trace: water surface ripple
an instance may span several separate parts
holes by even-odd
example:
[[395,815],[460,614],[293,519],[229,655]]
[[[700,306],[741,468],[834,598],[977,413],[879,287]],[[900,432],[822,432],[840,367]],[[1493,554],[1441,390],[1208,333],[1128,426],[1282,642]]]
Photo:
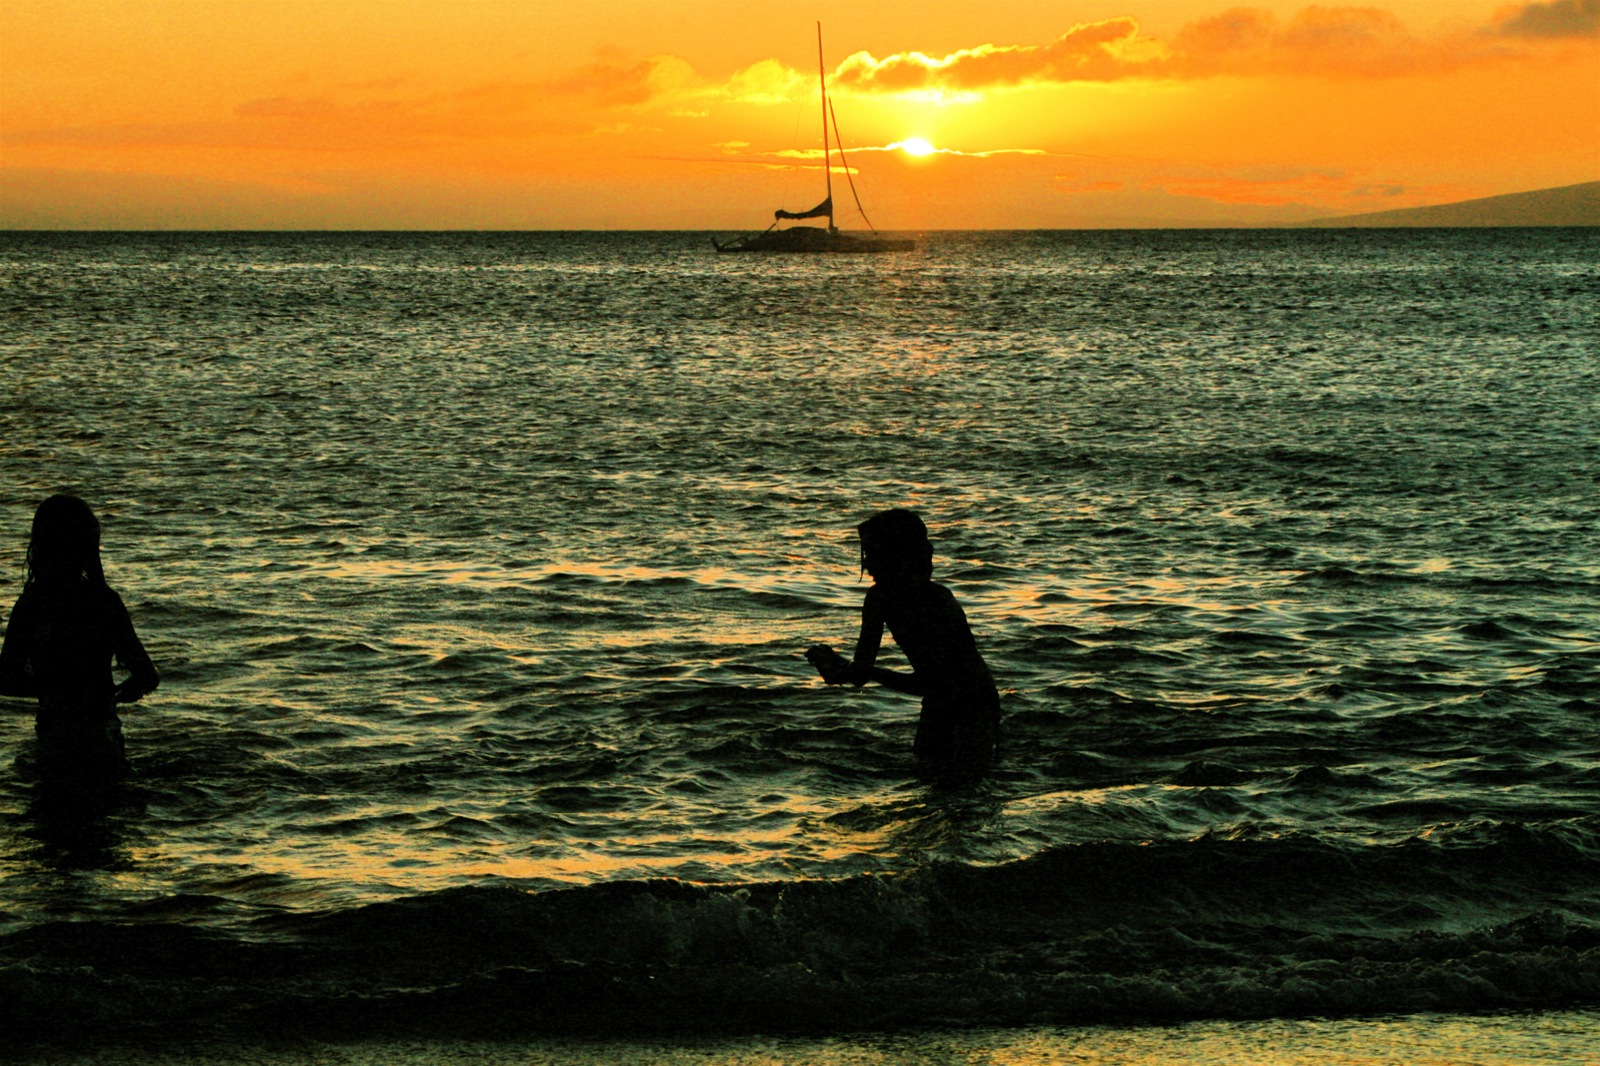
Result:
[[[131,981],[245,981],[221,947],[318,944],[367,960],[369,1002],[427,985],[452,1011],[487,994],[468,975],[504,967],[499,988],[663,1025],[674,1010],[626,983],[645,970],[678,975],[680,993],[738,998],[726,1024],[803,1022],[858,997],[859,1023],[961,1019],[976,1022],[1548,1005],[1600,1000],[1600,640],[1600,237],[1592,230],[930,234],[918,252],[857,259],[715,256],[702,234],[0,234],[0,591],[16,597],[31,507],[51,491],[81,491],[102,515],[107,565],[165,677],[160,691],[124,717],[138,778],[126,802],[88,832],[64,832],[33,806],[27,706],[1,717],[0,840],[0,984],[30,1004],[140,1000],[112,977],[73,977],[91,927],[109,960],[166,956],[198,936],[221,946],[181,974],[153,961]],[[851,527],[876,508],[918,508],[1004,692],[1004,763],[982,786],[950,792],[916,780],[909,759],[916,704],[887,692],[824,690],[799,653],[814,641],[849,642],[863,590]],[[393,960],[436,951],[441,927],[484,949],[475,962],[444,949],[434,986]],[[266,972],[247,1002],[300,1010]]]

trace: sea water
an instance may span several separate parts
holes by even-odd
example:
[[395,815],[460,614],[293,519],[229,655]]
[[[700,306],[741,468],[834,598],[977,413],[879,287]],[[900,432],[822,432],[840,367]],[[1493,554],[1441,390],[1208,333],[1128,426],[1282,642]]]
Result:
[[[81,493],[101,516],[105,565],[164,677],[160,690],[123,713],[134,778],[103,810],[64,815],[43,801],[31,771],[31,707],[8,703],[0,730],[0,1028],[21,1041],[181,1032],[508,1034],[834,1031],[1064,1025],[1592,1007],[1600,992],[1600,230],[934,233],[914,252],[862,257],[724,257],[701,234],[0,234],[0,600],[20,592],[31,508],[56,490]],[[924,781],[910,758],[916,700],[878,689],[825,688],[801,655],[814,642],[850,650],[864,589],[853,525],[890,505],[916,508],[1003,692],[1003,761],[980,783]]]

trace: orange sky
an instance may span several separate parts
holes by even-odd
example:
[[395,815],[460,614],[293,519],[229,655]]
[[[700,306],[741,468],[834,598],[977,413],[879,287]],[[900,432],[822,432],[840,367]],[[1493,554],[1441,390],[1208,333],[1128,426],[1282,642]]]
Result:
[[[1058,227],[1267,221],[1428,204],[1600,179],[1600,0],[1380,0],[1370,5],[1168,0],[633,0],[3,0],[0,4],[0,228],[633,228],[760,229],[776,207],[807,208],[821,198],[814,21],[822,21],[835,109],[865,205],[878,228]],[[937,150],[917,157],[896,146],[918,138]]]

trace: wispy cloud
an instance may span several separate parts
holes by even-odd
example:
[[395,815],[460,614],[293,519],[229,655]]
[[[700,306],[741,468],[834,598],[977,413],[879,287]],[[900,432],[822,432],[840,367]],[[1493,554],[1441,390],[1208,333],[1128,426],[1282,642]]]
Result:
[[1545,2],[1529,2],[1516,5],[1502,12],[1495,21],[1494,30],[1502,36],[1517,38],[1546,39],[1600,37],[1600,0],[1545,0]]
[[1124,188],[1124,182],[1116,180],[1089,178],[1068,174],[1057,174],[1054,178],[1054,187],[1057,192],[1073,194],[1116,192]]
[[844,91],[958,96],[986,90],[1079,82],[1109,82],[1135,78],[1177,80],[1224,75],[1246,76],[1271,75],[1389,77],[1435,72],[1506,59],[1510,52],[1485,44],[1485,36],[1528,40],[1600,36],[1600,0],[1548,0],[1509,7],[1482,35],[1417,36],[1393,12],[1374,6],[1308,6],[1286,17],[1262,8],[1238,6],[1185,25],[1168,40],[1144,35],[1136,19],[1124,16],[1075,26],[1047,44],[975,45],[939,57],[912,50],[880,58],[864,52],[847,57],[832,75],[831,84]]
[[[1526,0],[1508,5],[1488,24],[1448,36],[1417,35],[1390,11],[1374,6],[1308,6],[1288,16],[1244,5],[1191,22],[1164,39],[1145,35],[1131,16],[1074,25],[1052,40],[1036,44],[977,44],[938,56],[910,50],[879,58],[862,51],[848,57],[831,73],[830,84],[839,92],[977,101],[985,92],[1136,79],[1171,82],[1224,76],[1385,77],[1437,72],[1503,60],[1567,42],[1600,42],[1600,0]],[[676,119],[704,117],[727,105],[766,106],[792,102],[815,92],[815,73],[794,70],[774,59],[761,60],[724,77],[708,78],[679,56],[660,54],[638,59],[607,51],[585,65],[542,80],[502,81],[447,90],[406,76],[347,83],[249,99],[226,111],[184,122],[86,125],[67,128],[9,129],[3,136],[8,145],[63,145],[93,148],[146,147],[277,148],[341,153],[358,149],[425,150],[507,138],[659,129]],[[971,154],[941,147],[940,156],[1030,154],[1035,148],[1005,148]],[[747,147],[724,146],[720,152],[734,158],[753,158]],[[901,150],[901,144],[852,151]]]
[[1460,66],[1474,58],[1449,41],[1418,39],[1391,12],[1371,7],[1307,7],[1286,20],[1261,9],[1236,8],[1186,26],[1175,36],[1175,73],[1191,77],[1219,74],[1252,75],[1269,74],[1394,76]]
[[[845,157],[873,153],[900,153],[920,157],[942,157],[980,159],[1003,156],[1050,156],[1062,158],[1087,158],[1076,154],[1053,152],[1032,148],[1003,148],[979,151],[969,151],[929,146],[925,148],[913,142],[897,141],[883,145],[865,145],[851,146],[845,150]],[[823,154],[822,148],[788,148],[776,150],[751,150],[747,142],[725,142],[714,146],[725,155],[757,160],[787,159],[816,161],[819,165]]]
[[956,92],[1043,82],[1095,81],[1115,80],[1155,66],[1167,58],[1167,48],[1157,40],[1141,37],[1137,21],[1125,17],[1074,26],[1055,41],[1042,45],[981,45],[934,58],[920,52],[905,52],[878,59],[865,52],[853,54],[838,67],[832,79],[834,86],[853,90],[901,92],[932,89]]
[[1009,155],[1044,156],[1053,154],[1041,149],[1027,148],[1004,148],[981,151],[966,151],[944,147],[923,146],[915,142],[897,141],[887,145],[855,147],[849,149],[850,153],[863,152],[906,152],[911,155],[933,157],[986,158]]
[[545,87],[534,83],[486,83],[454,91],[430,92],[412,88],[397,79],[363,85],[341,85],[299,95],[265,96],[246,100],[214,116],[179,122],[122,123],[14,130],[3,133],[7,145],[59,145],[101,149],[146,148],[277,149],[340,153],[368,150],[433,150],[476,140],[585,133],[597,127],[595,120],[551,107]]
[[635,62],[615,61],[605,57],[546,84],[546,88],[556,93],[584,97],[595,103],[608,106],[627,106],[643,104],[664,96],[676,96],[697,79],[688,61],[672,55],[655,55]]
[[238,134],[245,139],[295,145],[371,146],[378,144],[419,147],[489,137],[581,131],[588,126],[549,107],[541,87],[533,83],[486,83],[453,92],[436,93],[351,95],[342,92],[298,97],[268,97],[244,102],[233,109]]
[[1405,184],[1372,181],[1369,176],[1341,168],[1317,167],[1266,167],[1225,170],[1199,169],[1186,173],[1142,176],[1134,183],[1147,190],[1157,190],[1173,196],[1202,200],[1218,204],[1256,207],[1319,206],[1339,210],[1375,210],[1471,195],[1469,190],[1446,184]]
[[773,59],[767,59],[737,72],[722,86],[712,91],[724,98],[738,103],[777,104],[787,102],[803,92],[815,91],[814,76],[803,76]]
[[1241,175],[1156,179],[1148,184],[1174,195],[1196,197],[1221,203],[1272,206],[1296,203],[1325,201],[1346,192],[1351,184],[1347,176],[1339,172],[1320,170],[1291,174],[1264,176]]
[[[1222,76],[1387,77],[1436,72],[1496,61],[1545,41],[1600,38],[1600,0],[1538,0],[1508,7],[1478,33],[1419,37],[1391,12],[1374,6],[1309,6],[1288,16],[1242,5],[1190,23],[1166,39],[1146,36],[1131,16],[1076,25],[1044,44],[979,44],[937,57],[911,50],[879,58],[863,51],[847,57],[829,76],[836,91],[975,101],[986,91],[1133,79],[1176,81]],[[681,57],[661,53],[638,60],[606,52],[591,63],[542,82],[485,85],[447,95],[405,94],[398,83],[379,91],[254,100],[236,108],[237,117],[262,128],[278,126],[283,137],[350,136],[364,139],[428,138],[444,131],[490,133],[497,129],[606,124],[605,113],[651,110],[678,116],[703,117],[719,104],[771,105],[789,103],[814,91],[814,75],[793,70],[774,59],[761,60],[720,79],[706,79]],[[583,102],[580,108],[560,105],[559,98]]]

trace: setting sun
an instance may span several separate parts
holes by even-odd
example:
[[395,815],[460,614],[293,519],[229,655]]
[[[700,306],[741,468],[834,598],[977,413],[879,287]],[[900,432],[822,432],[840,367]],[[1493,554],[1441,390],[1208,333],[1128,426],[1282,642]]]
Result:
[[905,153],[917,157],[923,157],[933,154],[936,150],[934,146],[924,138],[914,137],[902,141],[899,146]]

